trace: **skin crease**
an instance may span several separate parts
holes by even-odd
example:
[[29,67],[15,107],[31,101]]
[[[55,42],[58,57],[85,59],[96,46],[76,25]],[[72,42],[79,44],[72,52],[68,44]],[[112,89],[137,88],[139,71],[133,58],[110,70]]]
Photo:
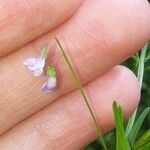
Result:
[[[58,48],[52,39],[56,36],[58,37],[65,48],[71,59],[76,70],[80,76],[80,78],[85,85],[96,78],[100,78],[100,75],[109,70],[127,58],[132,54],[141,48],[150,36],[150,7],[147,1],[141,0],[134,1],[132,0],[123,1],[117,0],[102,1],[96,0],[84,0],[79,9],[78,7],[81,2],[76,2],[74,12],[70,5],[73,5],[69,0],[68,3],[63,11],[68,17],[72,14],[74,14],[70,19],[65,22],[66,17],[62,23],[55,19],[55,15],[60,13],[56,12],[54,16],[43,16],[45,11],[48,12],[49,8],[45,9],[40,6],[45,5],[50,1],[36,1],[35,9],[40,7],[42,19],[39,24],[38,19],[31,19],[35,17],[35,13],[31,14],[30,26],[25,27],[27,20],[23,24],[12,19],[12,24],[16,24],[17,27],[12,32],[11,27],[12,27],[11,22],[7,17],[12,14],[10,10],[0,17],[7,24],[4,26],[0,26],[0,30],[1,34],[0,41],[3,41],[1,45],[0,52],[1,56],[15,49],[16,51],[1,58],[0,61],[0,93],[1,97],[0,104],[0,134],[4,133],[9,129],[39,110],[52,102],[64,97],[65,95],[74,91],[76,87],[75,87],[74,82],[61,56]],[[50,54],[49,61],[54,64],[57,71],[58,83],[59,83],[57,88],[54,92],[49,94],[41,93],[40,88],[45,81],[47,77],[44,75],[38,78],[34,78],[32,74],[26,68],[22,63],[26,58],[39,54],[40,49],[47,41],[49,44]],[[127,114],[126,117],[131,113],[138,103],[139,97],[138,85],[133,96],[134,101],[131,104],[131,109],[129,109],[128,104],[125,105]],[[11,145],[9,139],[7,144],[7,140],[19,132],[20,137],[22,133],[18,131],[18,127],[8,134],[5,134],[5,138],[2,137],[4,145],[4,150],[6,145]],[[83,136],[83,139],[80,144],[82,146],[88,143],[96,137],[96,134],[92,132],[90,140],[90,132],[88,136]],[[106,117],[106,121],[112,123],[112,112]],[[40,37],[38,36],[54,28],[54,30]],[[76,141],[77,136],[72,138],[72,142],[77,143],[81,141]],[[131,101],[129,92],[128,92],[126,99]],[[15,3],[16,7],[15,11],[19,11],[18,4]],[[41,22],[47,22],[46,25],[41,27]],[[55,20],[51,22],[47,21],[49,17]],[[123,98],[118,100],[121,104],[124,102]],[[17,50],[18,46],[24,45],[21,49]],[[133,85],[137,85],[136,81],[133,79]],[[121,93],[115,91],[116,97]],[[18,14],[22,17],[22,21],[24,21],[23,14]],[[67,15],[68,9],[73,11],[68,14]],[[122,85],[122,83],[118,83],[118,87]],[[111,105],[107,108],[111,111]],[[25,134],[21,136],[25,136],[27,132],[25,128]],[[30,33],[32,29],[35,34]],[[108,124],[109,129],[113,127]],[[7,2],[1,1],[2,3],[7,4]],[[59,6],[56,1],[55,6]],[[65,144],[66,140],[61,142]],[[26,34],[29,37],[25,37],[25,32]],[[112,88],[112,84],[108,86]],[[104,107],[104,111],[108,109]],[[0,9],[1,12],[4,9]],[[56,27],[59,23],[59,27]],[[35,41],[34,38],[38,38]],[[26,43],[32,40],[32,42]],[[72,97],[69,99],[73,99],[73,95]]]
[[0,56],[6,55],[7,54],[19,48],[28,42],[29,42],[43,34],[51,30],[55,27],[66,21],[69,17],[71,17],[81,4],[82,0],[77,0],[73,1],[69,0],[37,0],[5,0],[1,0],[0,3],[0,36],[1,34],[0,43]]

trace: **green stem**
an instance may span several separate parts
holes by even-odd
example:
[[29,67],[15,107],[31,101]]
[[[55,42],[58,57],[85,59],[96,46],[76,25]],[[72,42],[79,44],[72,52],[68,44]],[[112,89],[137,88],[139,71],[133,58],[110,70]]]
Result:
[[139,66],[138,70],[137,77],[139,80],[140,84],[140,88],[142,88],[142,85],[144,73],[144,66],[146,55],[148,44],[147,42],[146,44],[143,48],[141,52],[141,56],[139,62]]
[[[139,64],[137,73],[137,77],[140,83],[140,88],[142,88],[142,85],[144,73],[144,66],[146,55],[148,44],[148,42],[147,42],[144,47],[143,47],[141,51],[141,55],[139,59]],[[129,119],[126,130],[126,136],[128,137],[134,125],[135,120],[137,112],[137,108]]]
[[145,63],[150,60],[150,55],[145,58]]
[[67,64],[69,69],[70,70],[72,74],[74,79],[75,79],[78,89],[79,89],[82,96],[85,102],[90,113],[96,127],[98,135],[103,146],[105,150],[107,150],[106,144],[105,143],[102,137],[102,131],[97,122],[97,120],[95,114],[94,114],[89,102],[87,97],[84,92],[84,90],[80,81],[76,73],[70,63],[68,58],[67,57],[67,56],[65,52],[58,39],[56,38],[55,38],[58,45],[61,50]]

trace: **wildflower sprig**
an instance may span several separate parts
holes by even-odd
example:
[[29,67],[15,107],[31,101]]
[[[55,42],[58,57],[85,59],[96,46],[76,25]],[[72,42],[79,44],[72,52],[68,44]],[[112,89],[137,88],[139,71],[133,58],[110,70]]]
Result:
[[40,76],[43,72],[44,66],[45,68],[45,63],[48,53],[48,46],[46,45],[42,48],[40,56],[27,58],[23,63],[23,64],[27,66],[29,70],[31,70],[33,72],[34,76]]
[[47,70],[47,74],[48,78],[47,83],[46,81],[42,87],[42,91],[45,92],[50,92],[56,87],[57,83],[56,72],[53,66],[52,65],[48,65]]
[[[43,46],[41,50],[40,56],[28,58],[22,63],[27,66],[29,70],[31,70],[33,73],[34,77],[42,75],[45,67],[45,63],[48,56],[48,44],[47,44]],[[50,92],[56,87],[57,83],[56,73],[54,68],[53,66],[49,64],[47,67],[47,74],[48,78],[47,83],[46,81],[42,87],[42,92]]]

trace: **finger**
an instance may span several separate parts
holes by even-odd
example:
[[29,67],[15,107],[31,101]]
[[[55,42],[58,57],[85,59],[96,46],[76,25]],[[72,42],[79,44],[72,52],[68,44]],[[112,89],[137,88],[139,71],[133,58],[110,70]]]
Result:
[[[35,149],[39,150],[56,149],[66,150],[67,149],[71,150],[76,149],[81,149],[85,145],[94,140],[97,136],[95,127],[84,102],[79,92],[76,91],[61,98],[57,101],[47,107],[33,116],[24,121],[2,136],[0,140],[1,150],[8,150],[13,149],[17,150],[24,149],[32,150]],[[85,86],[85,89],[88,95],[89,95],[90,101],[95,111],[98,121],[102,128],[105,132],[113,128],[114,125],[113,120],[112,104],[114,99],[116,99],[123,109],[125,117],[128,117],[137,105],[140,97],[140,90],[138,82],[133,73],[124,67],[117,66],[112,70],[100,77]]]
[[31,0],[1,0],[0,3],[0,36],[1,34],[0,41],[0,56],[1,56],[10,52],[22,46],[26,43],[29,42],[34,39],[46,32],[49,31],[69,18],[75,11],[79,6],[82,0],[78,0],[74,1],[66,0],[58,1],[60,0],[44,0],[46,1],[40,0],[33,1]]
[[[133,18],[131,15],[125,15],[127,19],[124,19],[124,12],[129,12],[132,14],[138,9],[135,8],[139,5],[134,1],[134,4],[130,3],[133,1],[126,1],[126,7],[121,12],[120,8],[123,4],[119,1],[109,1],[113,5],[107,5],[108,1],[102,1],[95,0],[93,1],[86,1],[75,16],[68,23],[51,33],[50,33],[18,51],[0,60],[0,68],[1,72],[0,77],[1,80],[0,95],[2,95],[1,102],[1,109],[0,116],[1,120],[0,125],[0,133],[4,132],[20,121],[57,99],[61,96],[73,91],[76,87],[63,59],[57,56],[59,49],[54,46],[54,48],[50,49],[50,57],[48,58],[55,67],[57,71],[58,85],[56,90],[50,94],[41,93],[41,87],[46,79],[45,75],[39,78],[34,78],[30,72],[23,66],[23,61],[28,57],[38,54],[37,50],[41,48],[41,46],[49,41],[55,34],[62,38],[61,42],[65,47],[67,44],[66,50],[72,59],[74,67],[80,76],[83,83],[87,83],[97,77],[125,59],[140,48],[148,38],[149,28],[148,24],[149,20],[147,5],[142,1],[142,6],[138,12],[137,16]],[[104,22],[111,30],[108,31],[103,25],[99,26],[94,22],[98,22],[100,17],[98,15],[93,20],[93,16],[90,10],[95,10],[100,16],[104,16]],[[103,13],[107,7],[111,13]],[[145,28],[141,28],[141,32],[138,32],[139,27],[143,26],[144,24]],[[102,39],[100,35],[105,35],[105,40]],[[132,26],[131,20],[137,23]],[[112,18],[110,16],[115,16],[118,21]],[[124,29],[126,24],[128,25],[125,32]],[[111,27],[107,24],[111,21]],[[53,45],[50,41],[50,48]],[[133,44],[132,41],[138,42]],[[128,26],[130,21],[131,26]],[[117,11],[120,12],[116,15]],[[142,22],[137,20],[143,20]]]

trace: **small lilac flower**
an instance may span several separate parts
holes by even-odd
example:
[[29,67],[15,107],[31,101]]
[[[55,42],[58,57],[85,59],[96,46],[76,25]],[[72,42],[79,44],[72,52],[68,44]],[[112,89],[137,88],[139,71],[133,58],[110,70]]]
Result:
[[26,60],[22,63],[28,67],[28,69],[30,69],[34,74],[34,76],[40,76],[43,72],[43,71],[45,64],[46,58],[48,54],[48,46],[46,45],[42,48],[41,53],[41,55],[37,57],[29,58],[26,59]]
[[54,67],[52,65],[48,65],[47,71],[48,81],[45,83],[44,84],[42,87],[42,92],[51,92],[54,88],[55,90],[55,88],[57,84],[56,73]]

